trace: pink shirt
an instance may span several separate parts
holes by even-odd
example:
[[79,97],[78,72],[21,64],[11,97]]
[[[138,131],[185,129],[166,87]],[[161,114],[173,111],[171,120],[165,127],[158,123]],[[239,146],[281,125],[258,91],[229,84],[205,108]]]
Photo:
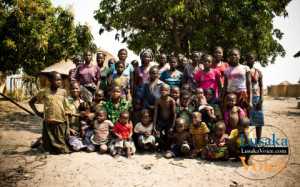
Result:
[[211,69],[207,72],[203,70],[200,70],[195,73],[194,78],[197,84],[197,87],[206,90],[210,88],[212,88],[215,92],[215,96],[218,97],[219,95],[218,84],[218,80],[219,80],[221,75],[219,71],[215,69]]

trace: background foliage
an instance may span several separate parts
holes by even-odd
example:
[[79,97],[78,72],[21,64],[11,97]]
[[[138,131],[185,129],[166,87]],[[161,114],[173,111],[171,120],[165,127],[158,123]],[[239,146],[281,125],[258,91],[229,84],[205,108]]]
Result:
[[75,25],[74,20],[74,16],[70,10],[58,7],[53,7],[50,0],[4,0],[0,2],[0,71],[8,72],[6,71],[14,72],[21,68],[29,75],[34,75],[44,68],[63,59],[68,58],[76,54],[80,54],[85,50],[91,48],[92,50],[96,50],[96,45],[92,42],[93,38],[88,26],[84,25]]
[[286,6],[291,0],[196,0],[147,0],[143,1],[135,0],[101,0],[99,9],[96,12],[95,17],[102,26],[99,32],[101,34],[105,31],[117,30],[116,40],[122,38],[122,42],[127,42],[130,49],[138,53],[142,48],[151,48],[156,51],[161,47],[167,52],[175,51],[187,54],[194,50],[202,50],[211,52],[214,47],[218,45],[222,46],[226,49],[234,47],[240,48],[243,53],[252,52],[256,53],[259,61],[264,65],[274,61],[278,55],[285,56],[285,50],[278,41],[282,38],[283,34],[280,30],[273,27],[272,21],[275,16],[287,16]]

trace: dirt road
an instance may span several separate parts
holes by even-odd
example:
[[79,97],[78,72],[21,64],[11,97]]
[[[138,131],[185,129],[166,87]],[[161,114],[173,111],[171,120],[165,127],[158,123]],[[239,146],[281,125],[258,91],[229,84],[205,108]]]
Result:
[[[47,155],[36,150],[30,150],[30,143],[40,136],[41,128],[41,120],[26,114],[6,101],[0,101],[0,186],[82,186],[86,187],[91,186],[179,186],[285,186],[300,186],[300,110],[296,108],[297,104],[295,99],[279,100],[266,99],[265,106],[266,123],[274,126],[281,130],[287,135],[290,149],[290,155],[287,167],[274,177],[262,180],[251,180],[240,175],[237,171],[242,169],[243,165],[239,162],[209,162],[198,159],[174,159],[168,160],[158,155],[136,155],[131,159],[127,159],[122,157],[115,159],[107,155],[100,155],[97,153],[74,153],[67,155]],[[254,156],[255,159],[261,156]],[[263,135],[268,132],[263,131]]]

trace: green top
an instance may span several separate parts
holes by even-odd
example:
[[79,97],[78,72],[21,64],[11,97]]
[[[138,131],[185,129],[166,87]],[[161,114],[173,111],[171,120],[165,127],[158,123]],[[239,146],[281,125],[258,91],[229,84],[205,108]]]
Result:
[[128,111],[130,110],[132,106],[131,103],[126,100],[122,98],[121,99],[119,105],[117,106],[114,105],[111,100],[107,101],[104,105],[105,110],[107,111],[108,119],[112,121],[113,124],[117,121],[119,117],[121,112]]

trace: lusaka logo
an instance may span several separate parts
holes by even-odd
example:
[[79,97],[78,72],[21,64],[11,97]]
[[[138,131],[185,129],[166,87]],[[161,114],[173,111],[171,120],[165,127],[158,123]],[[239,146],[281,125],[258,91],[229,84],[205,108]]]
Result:
[[[261,140],[256,139],[255,131],[254,129],[249,132],[249,138],[241,145],[240,149],[242,156],[241,155],[242,167],[236,168],[236,172],[240,175],[249,179],[260,180],[268,178],[273,177],[278,174],[285,169],[288,163],[290,154],[289,153],[289,142],[287,136],[280,128],[269,125],[265,125],[263,128],[263,132]],[[247,164],[245,157],[250,155],[250,159]],[[241,137],[242,139],[245,137]]]

